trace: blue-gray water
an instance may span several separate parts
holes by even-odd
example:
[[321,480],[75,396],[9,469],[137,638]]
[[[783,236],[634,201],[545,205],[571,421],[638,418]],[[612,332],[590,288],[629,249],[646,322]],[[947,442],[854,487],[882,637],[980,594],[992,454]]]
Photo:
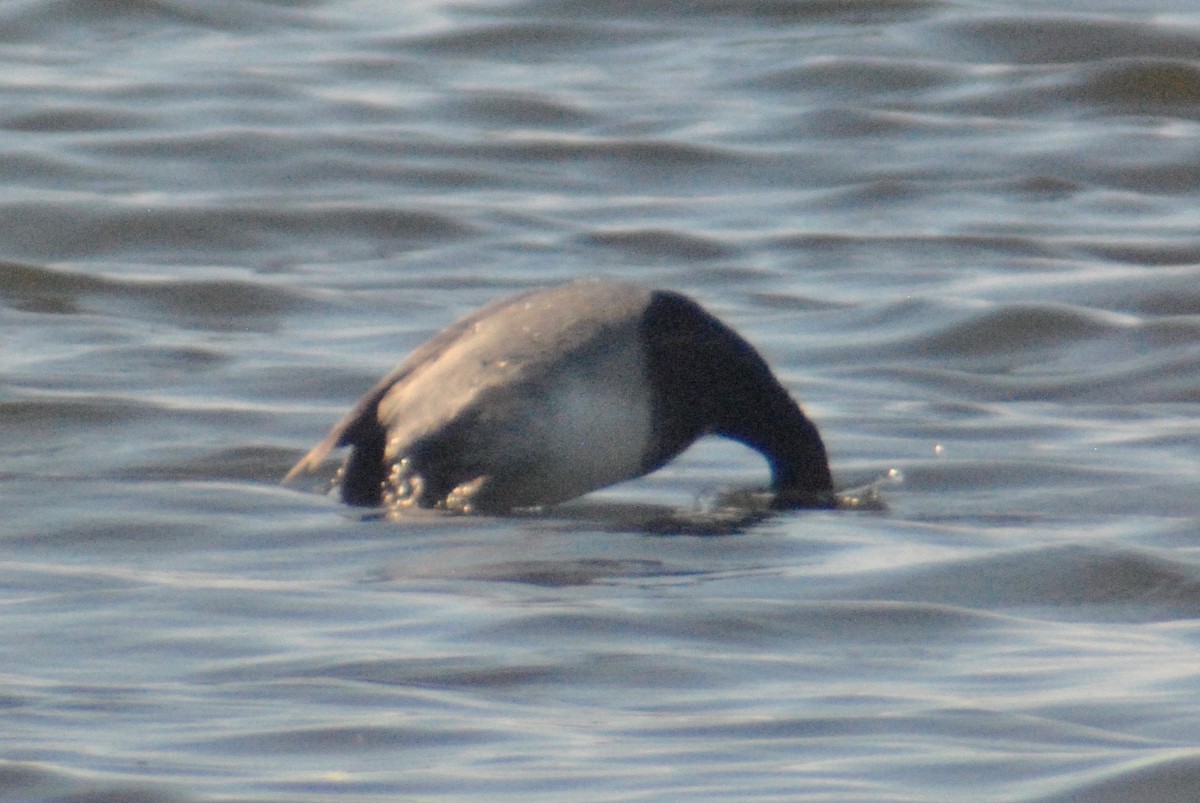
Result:
[[[1200,21],[1194,0],[708,2],[489,2],[467,3],[25,0],[0,4],[0,799],[289,801],[770,799],[808,801],[1176,801],[1200,799]],[[724,490],[763,483],[762,459],[739,446],[705,442],[659,473],[542,515],[500,519],[427,516],[396,522],[370,519],[278,479],[369,386],[422,339],[477,305],[516,289],[596,274],[673,288],[695,295],[759,346],[822,429],[842,487],[878,484],[886,509],[782,514],[704,536],[685,522]]]

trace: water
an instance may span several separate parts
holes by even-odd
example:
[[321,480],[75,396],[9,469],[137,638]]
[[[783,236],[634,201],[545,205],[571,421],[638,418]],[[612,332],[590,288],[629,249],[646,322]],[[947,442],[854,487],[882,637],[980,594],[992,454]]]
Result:
[[[1200,445],[1200,234],[1200,16],[1191,2],[580,3],[569,0],[452,4],[26,1],[0,8],[0,502],[0,800],[776,799],[822,801],[1184,801],[1200,789]],[[691,524],[723,492],[767,480],[760,457],[733,444],[704,442],[658,474],[541,515],[499,519],[426,516],[383,522],[277,480],[369,386],[430,333],[496,295],[593,274],[675,288],[697,297],[759,346],[823,431],[841,487],[878,484],[885,510],[791,513],[704,529]]]

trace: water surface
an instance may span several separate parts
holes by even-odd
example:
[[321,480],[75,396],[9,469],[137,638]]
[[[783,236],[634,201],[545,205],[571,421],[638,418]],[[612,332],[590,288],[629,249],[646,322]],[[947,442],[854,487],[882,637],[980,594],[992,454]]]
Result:
[[[0,501],[0,678],[0,800],[778,799],[824,801],[1179,801],[1200,787],[1200,472],[1200,234],[1200,15],[1186,2],[581,3],[570,0],[465,4],[78,2],[31,0],[0,9]],[[885,509],[794,513],[694,526],[725,491],[766,482],[761,458],[731,443],[704,442],[655,475],[535,516],[380,520],[277,480],[374,381],[428,335],[496,295],[589,275],[631,280],[690,293],[757,344],[823,431],[841,487],[877,484]]]

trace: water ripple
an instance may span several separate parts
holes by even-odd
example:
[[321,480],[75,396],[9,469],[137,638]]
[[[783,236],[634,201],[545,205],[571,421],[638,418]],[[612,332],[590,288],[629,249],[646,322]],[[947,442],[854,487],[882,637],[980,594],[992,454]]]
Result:
[[[0,627],[0,713],[7,739],[0,798],[26,801],[211,799],[285,801],[597,797],[896,801],[1183,799],[1195,784],[1200,575],[1195,557],[1200,376],[1200,125],[1200,20],[1186,3],[1031,0],[1008,10],[926,0],[827,2],[525,0],[504,4],[26,0],[0,6],[0,210],[6,223],[0,266]],[[514,517],[382,516],[277,482],[289,465],[411,348],[465,312],[508,292],[591,275],[671,287],[693,295],[753,341],[823,431],[840,488],[869,487],[880,503],[836,512],[727,511],[769,478],[760,454],[708,438],[657,473],[554,510]]]

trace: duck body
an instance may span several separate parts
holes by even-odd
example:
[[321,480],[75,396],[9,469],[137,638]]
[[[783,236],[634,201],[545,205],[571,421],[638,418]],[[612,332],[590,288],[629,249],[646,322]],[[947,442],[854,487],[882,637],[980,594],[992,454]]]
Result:
[[833,499],[826,451],[816,430],[748,342],[684,295],[625,283],[588,281],[526,292],[488,304],[427,341],[380,381],[284,479],[316,468],[335,447],[353,447],[340,475],[342,498],[352,505],[441,507],[468,512],[494,512],[555,504],[659,468],[704,434],[728,436],[762,452],[772,466],[772,487],[787,506],[829,506]]

